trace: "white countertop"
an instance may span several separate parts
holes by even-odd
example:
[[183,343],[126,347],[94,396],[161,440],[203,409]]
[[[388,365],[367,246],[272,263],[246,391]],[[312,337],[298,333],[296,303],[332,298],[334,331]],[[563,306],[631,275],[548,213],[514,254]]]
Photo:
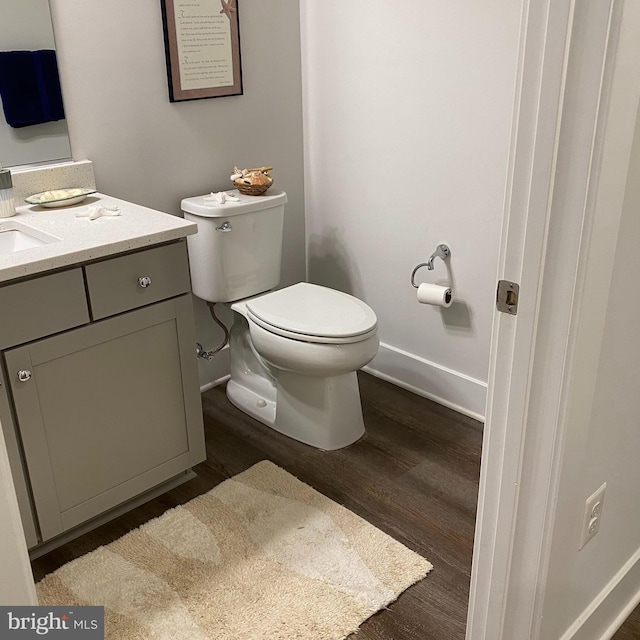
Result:
[[[12,221],[56,237],[58,241],[14,252],[0,257],[0,282],[11,280],[132,250],[143,248],[181,238],[197,232],[197,225],[178,217],[102,194],[96,193],[89,196],[82,203],[63,208],[45,208],[40,206],[24,205],[17,207],[17,214],[9,218],[0,218],[0,226]],[[118,206],[121,212],[120,216],[101,217],[92,221],[87,217],[77,217],[76,213],[97,204],[107,207]]]

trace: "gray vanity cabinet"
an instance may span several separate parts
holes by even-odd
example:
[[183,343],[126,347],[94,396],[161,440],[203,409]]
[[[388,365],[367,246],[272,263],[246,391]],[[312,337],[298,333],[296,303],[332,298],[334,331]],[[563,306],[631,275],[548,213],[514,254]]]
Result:
[[[13,347],[4,351],[5,369],[41,539],[45,541],[75,527],[180,474],[205,458],[204,438],[194,346],[195,342],[192,306],[184,242],[84,265],[86,295],[92,320],[76,328]],[[138,279],[146,277],[152,284],[143,287]]]

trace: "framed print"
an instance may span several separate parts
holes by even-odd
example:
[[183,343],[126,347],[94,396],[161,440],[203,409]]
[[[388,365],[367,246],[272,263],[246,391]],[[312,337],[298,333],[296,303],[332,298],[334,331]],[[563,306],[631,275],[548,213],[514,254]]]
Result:
[[239,37],[238,0],[161,0],[170,102],[243,94]]

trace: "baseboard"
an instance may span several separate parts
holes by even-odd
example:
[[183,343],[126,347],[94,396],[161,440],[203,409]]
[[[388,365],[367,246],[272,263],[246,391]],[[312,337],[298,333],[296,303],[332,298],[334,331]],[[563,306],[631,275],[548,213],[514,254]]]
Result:
[[199,379],[201,393],[209,389],[224,383],[229,377],[230,366],[229,363],[229,348],[227,344],[225,347],[215,354],[213,360],[208,360],[198,357]]
[[627,618],[640,602],[640,548],[635,553],[562,636],[560,640],[610,640]]
[[[480,421],[484,421],[487,384],[475,379],[381,342],[378,354],[372,362],[364,368],[366,372]],[[228,346],[225,346],[211,362],[199,359],[200,375],[200,391],[202,392],[225,383],[229,377],[229,363]]]
[[364,367],[364,371],[475,419],[484,421],[487,390],[488,384],[381,342],[378,355],[368,366]]
[[231,375],[227,374],[217,379],[212,381],[205,384],[200,387],[200,392],[203,393],[208,390],[226,383],[229,379]]

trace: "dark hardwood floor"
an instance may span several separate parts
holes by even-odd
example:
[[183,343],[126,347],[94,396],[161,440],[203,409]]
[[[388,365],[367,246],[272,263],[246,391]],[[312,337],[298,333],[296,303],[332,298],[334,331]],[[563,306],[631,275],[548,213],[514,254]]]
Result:
[[[435,568],[424,580],[406,590],[397,601],[365,622],[356,636],[358,640],[463,640],[465,633],[483,426],[474,420],[366,374],[359,374],[367,435],[356,444],[335,452],[322,452],[282,436],[248,417],[228,403],[223,388],[215,388],[202,395],[207,443],[207,460],[195,468],[198,477],[32,562],[36,581],[65,563],[117,538],[170,508],[187,501],[263,459],[269,459],[327,496],[345,506],[431,561]],[[632,627],[627,635],[615,635],[616,640],[637,640],[640,636]]]
[[640,640],[640,606],[638,606],[632,613],[619,630],[612,636],[612,640]]

